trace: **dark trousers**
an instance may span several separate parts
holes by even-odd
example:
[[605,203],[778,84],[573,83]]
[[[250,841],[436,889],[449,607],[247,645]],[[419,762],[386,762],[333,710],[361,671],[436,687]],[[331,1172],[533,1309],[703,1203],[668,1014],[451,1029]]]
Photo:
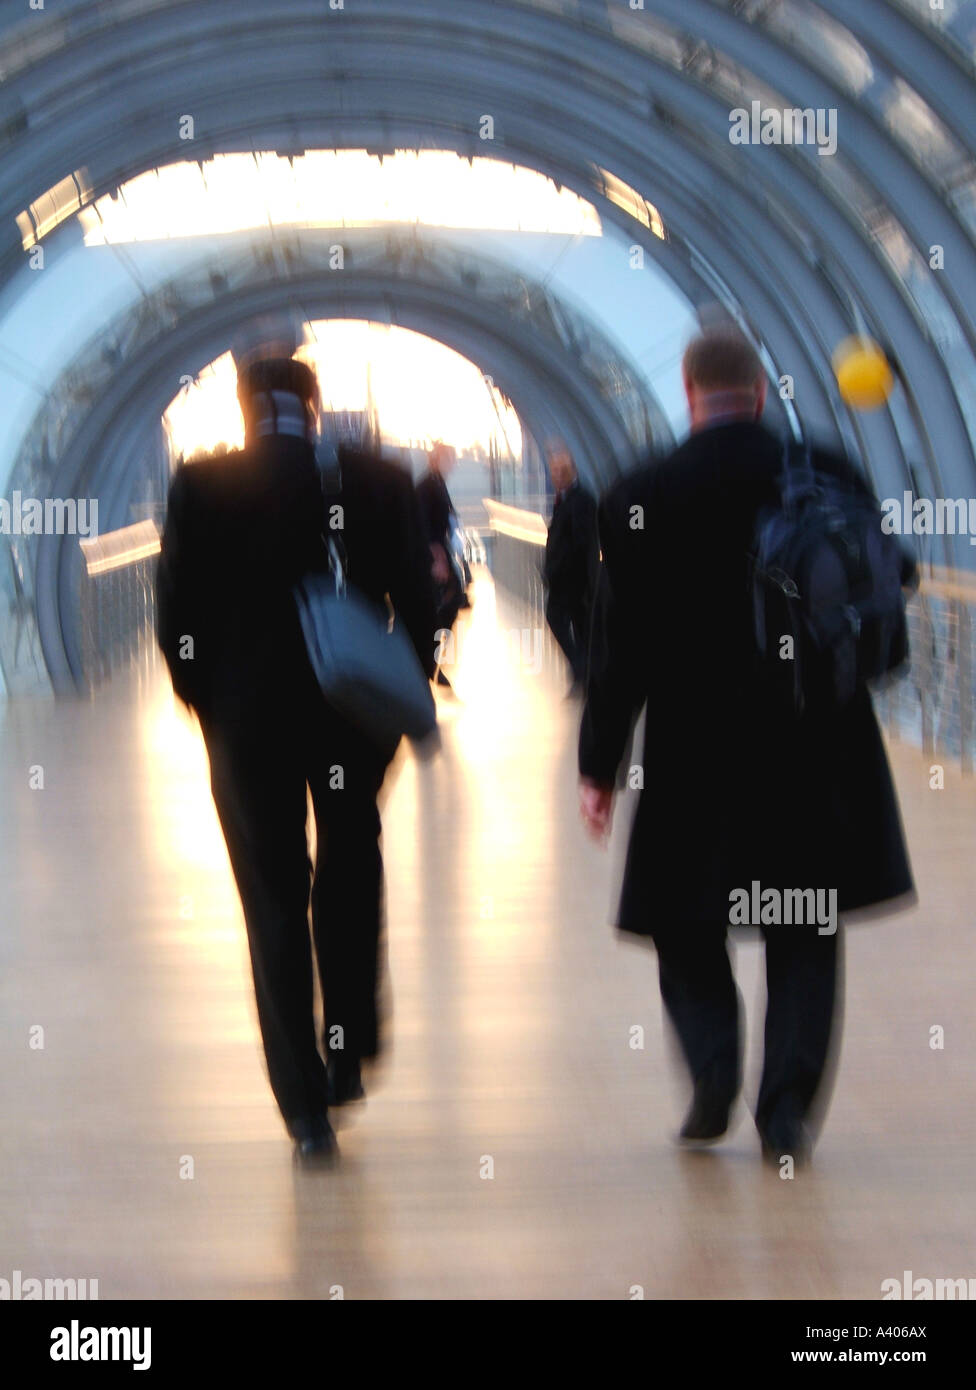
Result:
[[[323,1049],[339,1059],[369,1058],[378,1052],[377,983],[382,901],[382,863],[379,845],[380,819],[376,802],[386,763],[367,742],[330,712],[315,689],[305,698],[292,701],[287,710],[267,708],[228,718],[201,719],[210,759],[212,790],[244,912],[262,1036],[272,1090],[289,1130],[297,1136],[327,1112],[326,1069],[317,1044],[314,1011],[312,938],[324,1006]],[[312,792],[317,844],[313,879],[306,838],[307,786]],[[312,934],[308,926],[311,883]]]
[[446,586],[438,586],[437,593],[437,602],[435,622],[435,634],[445,630],[450,631],[453,627],[461,610],[462,591],[456,583],[452,583]]
[[571,591],[566,592],[558,589],[550,589],[546,606],[546,617],[551,630],[570,665],[574,682],[582,684],[586,680],[590,630],[591,600],[587,594]]
[[[783,1121],[805,1120],[815,1127],[829,1096],[829,1078],[839,971],[841,926],[834,935],[819,935],[814,927],[783,926],[763,928],[766,958],[767,998],[763,1068],[755,1119],[762,1132]],[[697,928],[657,941],[661,994],[693,1079],[732,1098],[741,1085],[741,1038],[739,998],[730,963],[725,928],[710,930]]]

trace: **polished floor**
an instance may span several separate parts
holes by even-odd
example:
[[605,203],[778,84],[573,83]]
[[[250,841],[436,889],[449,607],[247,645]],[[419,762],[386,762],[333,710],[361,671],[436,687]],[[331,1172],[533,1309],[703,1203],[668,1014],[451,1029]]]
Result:
[[[662,1033],[653,953],[617,939],[607,924],[619,871],[621,823],[609,854],[588,843],[575,811],[575,706],[562,700],[563,681],[530,629],[512,638],[485,582],[459,642],[455,701],[442,700],[443,755],[425,766],[402,754],[386,787],[384,850],[387,865],[391,1046],[360,1116],[340,1133],[343,1160],[334,1174],[297,1173],[263,1073],[240,911],[209,794],[204,748],[153,660],[78,703],[12,702],[0,712],[0,1045],[0,1276],[98,1278],[100,1298],[634,1298],[880,1298],[884,1278],[976,1276],[976,1010],[976,786],[947,764],[945,790],[931,790],[928,763],[914,748],[891,748],[921,896],[917,909],[849,932],[847,1022],[835,1097],[813,1168],[788,1181],[762,1165],[747,1109],[728,1143],[706,1155],[682,1155],[669,1142],[686,1100]],[[736,964],[750,1014],[750,1097],[754,1092],[761,1005],[760,947],[740,945]]]

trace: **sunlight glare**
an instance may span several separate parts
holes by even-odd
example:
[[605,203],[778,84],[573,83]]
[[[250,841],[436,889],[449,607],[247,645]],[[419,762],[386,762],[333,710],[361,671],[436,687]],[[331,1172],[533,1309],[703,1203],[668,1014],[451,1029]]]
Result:
[[270,226],[357,227],[393,223],[589,236],[602,235],[601,219],[592,204],[537,171],[487,157],[463,158],[452,151],[404,150],[380,157],[361,150],[316,150],[290,158],[267,152],[218,154],[202,162],[183,161],[144,172],[79,211],[86,246],[223,234]]

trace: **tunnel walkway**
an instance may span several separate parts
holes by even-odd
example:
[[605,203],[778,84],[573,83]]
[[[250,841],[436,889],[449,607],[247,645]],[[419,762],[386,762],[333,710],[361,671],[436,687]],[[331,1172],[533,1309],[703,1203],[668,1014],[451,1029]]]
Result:
[[[0,711],[0,861],[4,906],[0,948],[2,1273],[98,1279],[99,1297],[239,1298],[513,1298],[655,1298],[879,1298],[885,1277],[966,1277],[972,1273],[974,1110],[975,785],[947,765],[945,791],[930,791],[928,766],[916,749],[894,745],[892,755],[921,898],[915,910],[849,932],[845,1038],[833,1105],[812,1169],[787,1182],[759,1162],[757,1134],[744,1106],[728,1143],[706,1155],[682,1155],[670,1145],[686,1099],[663,1037],[653,952],[618,940],[607,925],[618,880],[625,807],[609,854],[589,844],[577,817],[574,762],[577,706],[563,700],[564,677],[481,583],[458,645],[457,700],[440,698],[444,751],[428,766],[401,752],[384,794],[392,1042],[361,1114],[339,1132],[343,1162],[334,1174],[298,1174],[263,1072],[241,914],[209,793],[204,747],[153,656],[85,701],[12,701]],[[747,1102],[756,1093],[761,948],[738,946],[737,968],[749,1015]],[[944,1028],[944,1049],[929,1046],[933,1027]]]

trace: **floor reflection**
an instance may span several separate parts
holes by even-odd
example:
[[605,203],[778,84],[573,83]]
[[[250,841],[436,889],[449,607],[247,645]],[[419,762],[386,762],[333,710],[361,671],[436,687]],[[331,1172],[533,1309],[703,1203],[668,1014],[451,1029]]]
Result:
[[[972,1048],[928,1049],[930,1021],[958,1040],[970,1035],[973,865],[964,840],[976,806],[976,785],[950,777],[945,793],[930,796],[917,752],[892,750],[923,904],[915,913],[850,934],[846,1036],[837,1091],[815,1168],[802,1182],[784,1183],[760,1167],[748,1113],[725,1148],[703,1158],[678,1155],[668,1145],[684,1096],[666,1061],[653,954],[618,942],[606,924],[613,898],[612,859],[586,843],[576,812],[574,761],[577,713],[544,635],[497,602],[484,576],[459,627],[452,696],[440,694],[443,755],[423,766],[404,752],[389,779],[384,808],[392,1037],[363,1115],[339,1134],[344,1162],[332,1177],[297,1174],[263,1073],[240,909],[209,793],[207,761],[199,735],[152,659],[86,701],[11,703],[1,722],[0,861],[5,907],[0,978],[2,1225],[7,1264],[26,1273],[98,1277],[101,1297],[410,1297],[629,1297],[638,1285],[647,1297],[879,1297],[881,1280],[908,1268],[964,1273],[975,1203],[969,1173],[975,1121],[957,1102],[976,1079]],[[755,1059],[760,954],[745,945],[737,954]],[[29,789],[28,767],[44,766],[44,790]],[[630,1047],[633,1025],[644,1028],[645,1048]]]

